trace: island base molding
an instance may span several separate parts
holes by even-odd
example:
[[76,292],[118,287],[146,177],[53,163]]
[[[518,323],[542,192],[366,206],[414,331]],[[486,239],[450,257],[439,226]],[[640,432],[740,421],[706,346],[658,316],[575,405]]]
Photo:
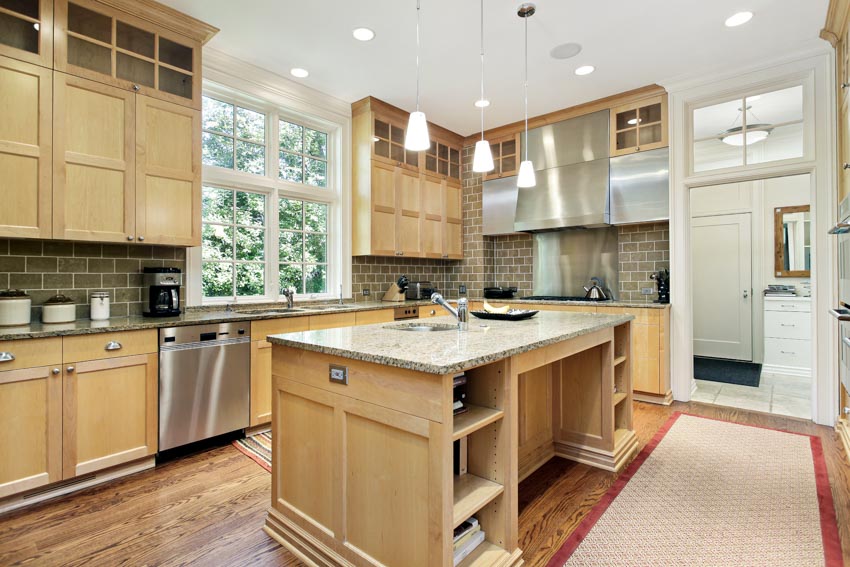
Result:
[[633,391],[633,400],[642,402],[664,405],[671,405],[673,401],[672,391],[668,390],[665,394],[661,395],[657,394],[645,393],[637,391]]
[[839,438],[842,441],[848,462],[850,462],[850,419],[842,418],[837,421],[835,428]]
[[559,457],[613,472],[618,472],[630,461],[637,451],[638,447],[638,441],[634,431],[628,431],[623,434],[614,450],[610,451],[595,449],[585,446],[562,442],[554,442],[554,454]]

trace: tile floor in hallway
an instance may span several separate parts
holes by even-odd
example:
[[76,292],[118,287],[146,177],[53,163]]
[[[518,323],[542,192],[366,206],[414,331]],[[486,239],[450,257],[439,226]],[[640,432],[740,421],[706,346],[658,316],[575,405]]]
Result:
[[811,378],[768,374],[762,374],[759,388],[701,380],[696,380],[697,389],[692,396],[692,401],[717,404],[719,405],[807,419],[811,419]]

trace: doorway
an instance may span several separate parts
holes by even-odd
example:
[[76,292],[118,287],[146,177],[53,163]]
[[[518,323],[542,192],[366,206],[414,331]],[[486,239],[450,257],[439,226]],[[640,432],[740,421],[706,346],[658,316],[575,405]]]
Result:
[[812,255],[809,205],[811,178],[806,174],[695,188],[690,194],[693,309],[693,339],[695,391],[691,400],[702,402],[811,419],[812,363],[811,263]]

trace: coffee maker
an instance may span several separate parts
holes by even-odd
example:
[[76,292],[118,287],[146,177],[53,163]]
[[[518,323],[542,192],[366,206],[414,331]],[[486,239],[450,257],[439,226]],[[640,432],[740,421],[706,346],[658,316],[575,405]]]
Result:
[[657,287],[658,299],[654,302],[662,304],[670,304],[670,277],[669,270],[663,269],[649,276],[656,282]]
[[180,307],[179,290],[182,280],[181,270],[177,268],[159,267],[147,267],[143,269],[144,277],[144,283],[148,288],[148,301],[147,310],[142,314],[147,317],[163,317],[176,316],[181,313]]

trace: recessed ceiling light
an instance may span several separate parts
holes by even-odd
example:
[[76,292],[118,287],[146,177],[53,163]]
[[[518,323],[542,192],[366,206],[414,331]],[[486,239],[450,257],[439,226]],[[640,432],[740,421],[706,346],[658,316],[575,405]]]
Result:
[[577,56],[582,50],[582,45],[575,43],[565,43],[555,46],[550,52],[550,56],[555,59],[567,59]]
[[375,32],[369,28],[364,27],[360,27],[354,29],[352,33],[354,38],[360,41],[366,42],[372,40],[375,36]]
[[753,17],[753,13],[748,11],[743,11],[735,14],[726,19],[725,24],[728,27],[736,27],[744,24],[750,21]]
[[289,71],[291,75],[297,78],[305,78],[309,76],[309,72],[306,70],[302,68],[293,68]]
[[595,67],[590,65],[587,65],[579,67],[575,70],[575,74],[580,76],[589,75],[595,71]]
[[481,99],[476,101],[475,100],[474,106],[478,108],[485,108],[489,106],[490,105],[490,101],[486,99]]

